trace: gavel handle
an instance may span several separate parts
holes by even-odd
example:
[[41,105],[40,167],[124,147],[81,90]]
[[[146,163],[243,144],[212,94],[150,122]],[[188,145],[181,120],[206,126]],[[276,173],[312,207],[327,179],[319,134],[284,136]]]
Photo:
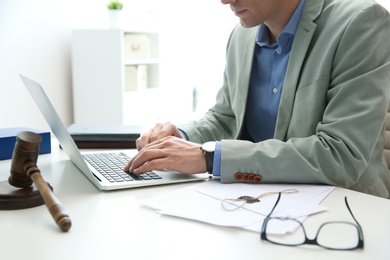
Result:
[[54,194],[42,177],[40,171],[36,165],[29,164],[31,165],[26,165],[27,174],[32,180],[37,187],[49,211],[56,223],[62,231],[66,232],[70,229],[71,225],[71,221],[68,214],[65,211],[60,201]]

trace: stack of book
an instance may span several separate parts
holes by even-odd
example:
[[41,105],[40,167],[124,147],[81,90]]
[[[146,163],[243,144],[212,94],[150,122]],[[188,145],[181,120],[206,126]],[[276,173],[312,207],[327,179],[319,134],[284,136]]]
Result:
[[95,149],[105,148],[124,149],[132,149],[136,148],[135,141],[140,135],[142,130],[141,126],[112,125],[89,125],[71,124],[67,129],[69,133],[73,139],[78,148]]
[[44,154],[51,153],[51,139],[50,132],[43,131],[25,127],[17,127],[15,128],[10,128],[0,129],[0,160],[4,160],[11,159],[12,157],[16,141],[16,137],[18,133],[24,131],[28,131],[36,133],[41,135],[42,139],[39,150],[39,154]]

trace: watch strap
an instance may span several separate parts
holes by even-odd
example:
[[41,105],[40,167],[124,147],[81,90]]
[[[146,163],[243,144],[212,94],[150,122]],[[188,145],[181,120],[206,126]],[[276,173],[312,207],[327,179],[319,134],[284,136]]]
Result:
[[214,152],[205,152],[204,154],[205,156],[207,172],[209,172],[211,175],[212,173],[214,158]]

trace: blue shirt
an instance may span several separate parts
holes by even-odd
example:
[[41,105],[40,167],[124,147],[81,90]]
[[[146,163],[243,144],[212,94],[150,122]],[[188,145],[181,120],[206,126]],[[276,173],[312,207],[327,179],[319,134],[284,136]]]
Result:
[[[254,142],[259,142],[268,139],[273,138],[274,134],[279,104],[292,45],[295,34],[302,12],[305,0],[302,0],[287,24],[277,38],[275,43],[270,42],[269,35],[269,30],[265,24],[260,25],[256,41],[255,51],[249,87],[245,119],[247,131]],[[214,156],[213,173],[214,176],[220,176],[221,148],[221,143],[217,142]]]

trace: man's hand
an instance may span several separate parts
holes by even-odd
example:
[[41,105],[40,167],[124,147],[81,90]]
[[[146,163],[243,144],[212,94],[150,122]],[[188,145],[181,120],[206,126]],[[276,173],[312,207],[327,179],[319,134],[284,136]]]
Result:
[[136,140],[136,147],[138,151],[139,151],[149,144],[164,137],[173,136],[184,139],[181,133],[175,125],[169,122],[165,123],[159,123],[155,125],[155,127],[151,129]]
[[167,169],[184,173],[193,174],[207,172],[205,159],[202,150],[200,149],[201,145],[173,136],[167,136],[145,145],[128,163],[124,168],[125,171],[129,171],[136,174],[142,173],[154,170],[160,170]]

